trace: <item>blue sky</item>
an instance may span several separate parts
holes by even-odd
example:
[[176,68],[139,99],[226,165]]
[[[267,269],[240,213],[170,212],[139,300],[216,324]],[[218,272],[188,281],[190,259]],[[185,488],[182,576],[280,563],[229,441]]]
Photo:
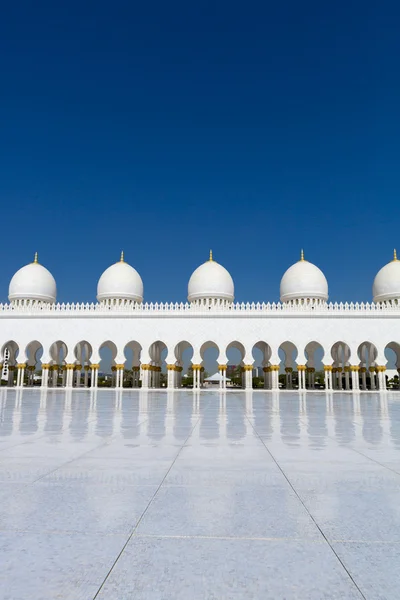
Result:
[[93,301],[99,276],[125,250],[126,260],[141,272],[147,301],[184,301],[191,272],[208,257],[209,248],[234,277],[237,300],[278,300],[280,277],[305,248],[306,257],[322,268],[327,276],[332,300],[370,300],[373,277],[399,243],[399,123],[400,87],[398,73],[400,7],[394,2],[218,2],[31,2],[4,4],[0,24],[1,95],[0,180],[3,267],[0,273],[0,299],[4,302],[12,273],[32,259],[35,251],[56,277],[60,301]]

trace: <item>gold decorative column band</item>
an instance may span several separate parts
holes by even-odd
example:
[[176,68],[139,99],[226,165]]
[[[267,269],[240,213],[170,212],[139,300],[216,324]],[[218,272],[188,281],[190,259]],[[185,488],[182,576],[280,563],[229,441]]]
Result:
[[365,367],[360,367],[360,371],[361,373],[365,373],[367,372],[367,368]]
[[75,370],[78,371],[82,369],[82,365],[78,364],[75,365]]
[[85,365],[84,368],[85,371],[89,371],[90,370],[90,366],[89,365]]
[[66,364],[65,367],[68,370],[73,370],[75,368],[75,364]]
[[193,371],[198,370],[202,369],[201,368],[201,365],[199,364],[192,364],[192,369]]
[[345,366],[344,368],[344,372],[349,372],[351,371],[351,367],[349,366]]
[[376,371],[376,367],[372,366],[370,367],[369,368],[369,372],[373,373],[374,372]]
[[351,371],[356,372],[360,371],[360,367],[356,365],[353,365],[350,367]]
[[307,365],[297,365],[297,370],[300,371],[305,371],[307,367],[305,366]]
[[286,367],[285,370],[286,374],[287,372],[288,374],[293,372],[293,368],[289,367]]
[[280,365],[271,365],[270,369],[272,370],[270,371],[279,371],[280,369]]
[[94,363],[90,365],[90,368],[95,370],[99,369],[100,365],[101,364],[96,364]]
[[24,369],[26,367],[26,363],[18,363],[17,365],[17,369]]
[[227,365],[225,364],[220,364],[222,365],[218,365],[218,370],[221,371],[226,371],[227,369]]
[[142,363],[141,368],[143,371],[150,370],[151,365],[147,364],[143,364]]
[[[51,365],[47,363],[42,363],[42,369],[49,369]],[[72,367],[74,366],[73,364]]]
[[271,371],[271,367],[267,366],[268,367],[263,367],[263,372],[266,373],[270,372]]
[[243,368],[244,371],[252,371],[253,369],[253,365],[244,365]]
[[333,369],[334,368],[330,365],[324,365],[324,371],[332,371]]
[[176,366],[173,364],[167,364],[166,366],[168,371],[172,371],[176,370]]
[[181,372],[183,371],[183,367],[179,366],[176,366],[175,369],[177,372]]
[[132,369],[135,373],[136,372],[140,371],[140,366],[133,366]]
[[377,372],[385,372],[386,370],[386,366],[377,366],[375,367]]
[[125,365],[123,364],[116,364],[115,366],[116,370],[123,370],[125,367]]

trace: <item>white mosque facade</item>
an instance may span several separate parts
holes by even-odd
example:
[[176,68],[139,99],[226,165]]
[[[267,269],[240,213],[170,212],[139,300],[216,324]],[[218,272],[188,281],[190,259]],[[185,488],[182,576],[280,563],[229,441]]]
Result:
[[303,256],[283,274],[280,286],[280,303],[234,303],[234,282],[228,271],[214,260],[210,252],[210,259],[196,269],[189,280],[187,303],[144,303],[142,277],[121,256],[121,260],[108,268],[98,280],[97,303],[60,304],[56,302],[56,282],[51,273],[36,260],[15,273],[9,285],[9,303],[0,305],[0,364],[7,385],[19,388],[34,385],[39,370],[41,387],[97,387],[102,347],[111,349],[113,381],[116,388],[127,386],[127,371],[132,386],[147,389],[160,387],[162,364],[166,370],[166,387],[173,390],[182,386],[183,353],[192,348],[193,389],[197,390],[204,385],[204,355],[209,347],[217,348],[221,388],[226,388],[229,349],[235,348],[241,355],[242,387],[248,389],[253,386],[254,350],[261,354],[265,389],[279,390],[284,374],[284,389],[315,390],[316,356],[321,357],[325,390],[386,390],[387,348],[394,352],[396,367],[400,373],[400,263],[396,255],[374,278],[372,303],[328,303],[328,282],[322,271]]

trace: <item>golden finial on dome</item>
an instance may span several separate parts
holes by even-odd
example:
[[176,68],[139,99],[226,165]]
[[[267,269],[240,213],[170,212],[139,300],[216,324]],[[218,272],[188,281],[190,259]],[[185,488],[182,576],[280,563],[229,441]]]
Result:
[[302,248],[301,251],[300,261],[305,261],[304,255],[304,251]]
[[34,259],[33,263],[36,264],[38,264],[38,252],[35,252]]
[[124,262],[124,251],[121,251],[120,262]]
[[394,261],[398,261],[397,256],[397,252],[395,248],[394,250],[393,259],[393,263]]
[[211,249],[210,248],[209,261],[213,262],[211,261],[213,261],[213,254]]

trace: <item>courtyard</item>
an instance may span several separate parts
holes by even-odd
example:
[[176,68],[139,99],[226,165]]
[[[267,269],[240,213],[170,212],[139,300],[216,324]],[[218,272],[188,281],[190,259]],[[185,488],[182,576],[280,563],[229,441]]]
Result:
[[117,390],[1,389],[0,396],[0,600],[137,600],[336,599],[398,600],[400,581],[400,397],[399,393],[293,392],[209,392]]

